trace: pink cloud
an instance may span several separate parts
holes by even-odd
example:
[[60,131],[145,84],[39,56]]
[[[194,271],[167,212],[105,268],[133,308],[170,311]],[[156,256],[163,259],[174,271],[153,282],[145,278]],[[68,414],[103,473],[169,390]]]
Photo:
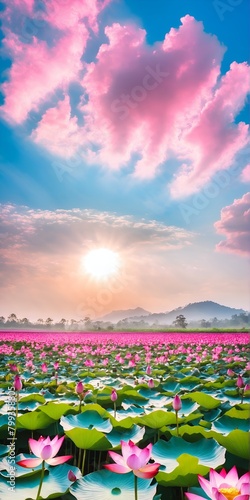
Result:
[[102,45],[97,56],[97,62],[90,64],[83,83],[89,95],[89,102],[81,107],[88,117],[88,136],[102,147],[98,159],[112,168],[118,168],[126,163],[134,152],[140,153],[141,159],[135,164],[135,175],[142,178],[149,178],[154,176],[159,165],[166,160],[171,149],[180,151],[184,145],[179,141],[184,129],[190,129],[190,123],[199,113],[203,102],[209,98],[219,75],[219,68],[224,50],[215,37],[204,33],[202,23],[196,21],[190,16],[184,16],[180,29],[172,29],[163,42],[148,47],[145,41],[146,32],[133,26],[123,26],[115,24],[105,30],[110,43]]
[[81,140],[81,139],[76,117],[71,117],[71,110],[69,96],[65,96],[64,100],[59,101],[56,106],[47,110],[43,116],[36,129],[32,134],[32,139],[37,143],[44,146],[55,155],[62,156],[65,158],[70,158],[76,151]]
[[250,181],[250,164],[248,164],[243,170],[240,177],[241,181],[244,182],[249,183]]
[[[34,0],[10,0],[4,14],[3,28],[5,35],[4,43],[8,53],[12,59],[12,65],[9,71],[8,79],[2,86],[2,90],[5,96],[5,102],[1,110],[7,120],[22,123],[27,117],[31,110],[37,110],[41,104],[51,97],[54,91],[59,88],[66,91],[69,81],[79,79],[79,72],[83,66],[81,59],[84,52],[89,35],[88,27],[97,30],[97,17],[101,10],[111,1],[109,0],[52,0],[46,0],[44,4],[47,9],[36,11]],[[39,28],[45,20],[51,27],[61,29],[61,38],[52,45],[38,39]],[[25,31],[25,24],[27,16],[31,18],[31,29],[35,32],[29,36]],[[15,32],[14,26],[18,27],[19,33]]]
[[112,0],[55,0],[51,2],[51,0],[45,0],[45,4],[47,7],[47,11],[45,15],[45,19],[50,23],[60,29],[63,29],[71,27],[74,28],[75,25],[81,20],[87,21],[88,25],[95,30],[97,29],[97,18],[99,14],[108,3]]
[[177,175],[171,186],[172,195],[177,197],[197,191],[201,187],[209,180],[215,172],[228,167],[231,165],[238,151],[244,148],[248,142],[248,125],[241,122],[237,125],[233,122],[235,117],[244,105],[245,100],[249,87],[249,69],[246,63],[239,64],[233,63],[228,73],[222,78],[219,86],[211,100],[207,102],[200,114],[198,122],[184,138],[191,147],[192,152],[190,156],[193,160],[191,166],[184,165],[177,174]]
[[82,25],[78,25],[74,31],[65,34],[54,47],[50,48],[44,41],[40,41],[34,38],[32,44],[24,44],[14,35],[5,42],[13,56],[14,60],[9,73],[9,81],[5,82],[2,87],[5,97],[5,102],[1,109],[7,118],[21,124],[27,117],[28,113],[32,110],[37,110],[39,105],[44,102],[58,88],[62,88],[66,89],[70,81],[75,80],[82,66],[80,59],[84,50],[88,36],[86,28]]
[[234,200],[233,204],[223,208],[221,212],[221,219],[214,224],[216,230],[219,234],[223,234],[226,238],[226,240],[221,242],[216,246],[216,250],[230,252],[242,255],[250,255],[250,192],[247,192],[242,198]]

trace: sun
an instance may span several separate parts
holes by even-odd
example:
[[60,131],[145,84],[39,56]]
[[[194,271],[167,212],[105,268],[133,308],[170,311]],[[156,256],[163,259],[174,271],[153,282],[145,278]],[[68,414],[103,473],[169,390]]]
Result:
[[83,259],[83,266],[86,272],[94,278],[99,279],[105,279],[117,273],[119,269],[120,265],[120,259],[119,254],[107,248],[99,248],[90,251]]

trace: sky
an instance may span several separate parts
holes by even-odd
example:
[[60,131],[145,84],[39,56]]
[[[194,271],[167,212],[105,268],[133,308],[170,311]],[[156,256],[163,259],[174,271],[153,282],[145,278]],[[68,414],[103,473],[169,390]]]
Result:
[[[1,3],[0,160],[0,315],[16,314],[20,318],[80,319],[85,317],[98,318],[113,310],[142,307],[151,312],[163,312],[193,302],[208,300],[249,310],[250,169],[249,156],[249,34],[250,5],[248,0],[38,0],[9,0]],[[98,255],[90,268],[85,259]],[[108,262],[105,256],[99,249],[109,250]]]

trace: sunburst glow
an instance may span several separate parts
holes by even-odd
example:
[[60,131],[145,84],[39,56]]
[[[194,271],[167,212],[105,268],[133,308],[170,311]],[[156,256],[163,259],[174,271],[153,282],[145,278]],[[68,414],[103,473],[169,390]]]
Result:
[[118,272],[120,265],[120,259],[119,255],[115,252],[109,249],[105,248],[99,248],[90,251],[83,259],[83,264],[85,271],[93,277],[97,279],[104,279]]

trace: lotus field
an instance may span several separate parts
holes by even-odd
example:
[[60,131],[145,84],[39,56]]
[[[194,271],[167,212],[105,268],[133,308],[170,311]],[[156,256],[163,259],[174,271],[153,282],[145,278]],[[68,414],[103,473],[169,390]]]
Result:
[[249,403],[250,389],[248,377],[250,368],[248,338],[246,334],[216,334],[90,333],[58,333],[2,332],[0,347],[0,500],[47,499],[76,500],[107,500],[117,498],[121,500],[162,500],[210,498],[214,500],[249,500]]

